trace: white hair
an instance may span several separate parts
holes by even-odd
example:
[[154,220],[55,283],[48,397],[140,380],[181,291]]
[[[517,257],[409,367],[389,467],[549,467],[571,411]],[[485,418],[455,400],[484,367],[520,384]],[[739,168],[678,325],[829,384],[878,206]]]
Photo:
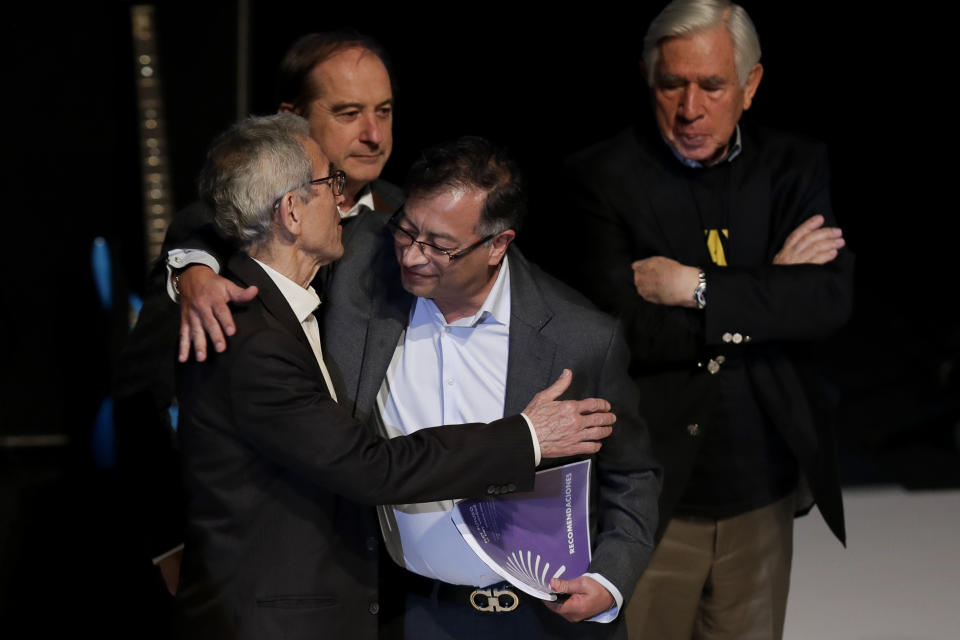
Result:
[[213,205],[215,223],[222,232],[245,249],[266,241],[272,234],[274,203],[286,193],[300,189],[313,178],[313,165],[301,141],[309,137],[309,127],[306,120],[289,112],[269,116],[248,118],[236,124],[217,138],[211,147],[199,181],[201,196]]
[[761,51],[758,34],[748,14],[742,7],[727,0],[672,0],[651,23],[644,38],[643,58],[649,85],[653,86],[656,65],[660,52],[660,45],[668,38],[691,35],[712,29],[721,24],[726,27],[733,40],[736,71],[741,87],[746,84],[750,72],[760,59]]

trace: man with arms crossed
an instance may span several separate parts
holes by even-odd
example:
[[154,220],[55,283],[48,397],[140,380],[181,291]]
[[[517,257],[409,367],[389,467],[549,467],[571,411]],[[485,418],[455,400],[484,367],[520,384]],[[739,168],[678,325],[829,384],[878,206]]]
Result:
[[231,257],[226,270],[241,285],[258,285],[259,295],[251,302],[233,308],[239,329],[228,350],[203,363],[189,362],[182,367],[178,390],[182,411],[180,428],[188,517],[179,603],[187,636],[201,638],[377,637],[377,555],[368,543],[374,524],[371,511],[354,503],[434,499],[530,488],[538,459],[597,452],[614,419],[605,400],[553,401],[570,384],[569,370],[554,386],[535,397],[525,413],[493,422],[420,430],[410,436],[386,440],[354,420],[339,405],[325,364],[314,312],[320,300],[309,284],[320,267],[342,256],[338,204],[345,180],[308,136],[307,122],[289,113],[241,122],[215,141],[201,178],[201,192],[214,209],[216,225],[243,250]]
[[852,259],[831,210],[826,150],[814,141],[741,122],[741,114],[750,107],[763,74],[758,36],[744,9],[725,0],[675,0],[652,22],[644,41],[644,69],[651,91],[655,122],[642,123],[572,158],[571,245],[584,252],[572,277],[602,308],[621,314],[632,351],[632,365],[657,454],[665,466],[660,518],[666,529],[627,612],[631,636],[664,639],[715,638],[780,638],[789,584],[794,513],[808,511],[814,499],[830,528],[843,541],[844,529],[832,420],[822,388],[802,377],[797,350],[838,330],[851,313]]

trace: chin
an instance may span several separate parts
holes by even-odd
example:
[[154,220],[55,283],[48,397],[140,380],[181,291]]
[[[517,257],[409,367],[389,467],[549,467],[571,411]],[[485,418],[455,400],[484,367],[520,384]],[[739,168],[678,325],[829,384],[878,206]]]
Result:
[[421,282],[415,282],[413,278],[405,277],[401,274],[401,283],[404,290],[414,296],[427,298],[431,297],[431,287]]
[[355,161],[348,162],[348,169],[345,169],[351,181],[362,184],[367,184],[378,178],[385,164],[385,158],[383,160],[375,164],[364,163]]

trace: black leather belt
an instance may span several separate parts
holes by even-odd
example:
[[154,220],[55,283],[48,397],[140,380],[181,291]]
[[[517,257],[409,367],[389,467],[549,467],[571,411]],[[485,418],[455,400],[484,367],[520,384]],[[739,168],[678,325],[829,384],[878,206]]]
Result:
[[512,585],[505,582],[485,587],[477,587],[458,585],[453,585],[414,574],[410,574],[405,580],[407,589],[422,596],[434,598],[439,602],[456,605],[468,606],[478,611],[493,613],[504,613],[516,610],[523,601],[524,597],[521,591]]

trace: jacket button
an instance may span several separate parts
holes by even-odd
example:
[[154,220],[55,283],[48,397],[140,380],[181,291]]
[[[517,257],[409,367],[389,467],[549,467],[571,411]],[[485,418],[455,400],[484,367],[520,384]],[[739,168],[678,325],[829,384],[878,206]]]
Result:
[[374,602],[369,605],[368,609],[370,613],[374,615],[378,614],[379,610],[379,604],[376,602]]
[[687,430],[690,436],[696,437],[699,433],[699,425],[695,423],[687,425]]
[[722,334],[722,341],[726,343],[730,343],[733,339],[733,335],[729,332],[726,332]]
[[738,332],[733,334],[732,339],[732,340],[734,344],[738,344],[742,343],[743,339],[743,335]]
[[367,550],[372,552],[377,550],[377,539],[372,536],[367,538],[366,542],[366,546]]
[[507,485],[507,490],[508,492],[512,492],[516,490],[516,485],[512,483],[511,483]]
[[491,495],[495,495],[497,493],[497,489],[495,486],[491,485],[487,487],[487,494]]

